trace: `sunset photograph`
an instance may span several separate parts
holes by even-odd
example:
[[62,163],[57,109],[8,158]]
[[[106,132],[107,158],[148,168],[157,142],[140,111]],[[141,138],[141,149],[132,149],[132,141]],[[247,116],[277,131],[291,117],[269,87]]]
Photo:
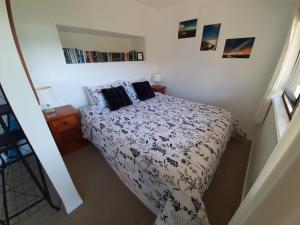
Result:
[[251,53],[252,49],[255,39],[254,37],[249,37],[251,38],[245,38],[227,39],[226,41],[224,49],[223,58],[249,58]]

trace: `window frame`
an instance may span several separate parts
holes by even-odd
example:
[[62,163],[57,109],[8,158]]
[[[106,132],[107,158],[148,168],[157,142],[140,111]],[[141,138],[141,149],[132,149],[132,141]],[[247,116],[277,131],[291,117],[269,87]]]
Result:
[[[290,96],[289,98],[289,95],[285,90],[282,95],[282,99],[284,103],[285,109],[288,115],[289,119],[290,120],[291,120],[299,104],[300,100],[300,93],[298,96],[295,100],[292,100]],[[288,104],[292,107],[292,109],[290,112]]]
[[[281,96],[284,103],[285,109],[288,115],[290,121],[292,119],[293,115],[297,108],[299,104],[300,98],[300,92],[297,97],[290,89],[290,85],[289,82],[291,81],[287,81],[288,85],[283,91],[282,96]],[[300,50],[299,48],[297,56],[294,62],[292,69],[290,73],[290,79],[298,71],[296,71],[300,65]],[[289,107],[289,105],[292,109],[290,111]],[[300,23],[300,22],[298,19],[298,23]],[[300,74],[298,74],[296,75],[300,76]],[[299,26],[298,29],[300,29]]]

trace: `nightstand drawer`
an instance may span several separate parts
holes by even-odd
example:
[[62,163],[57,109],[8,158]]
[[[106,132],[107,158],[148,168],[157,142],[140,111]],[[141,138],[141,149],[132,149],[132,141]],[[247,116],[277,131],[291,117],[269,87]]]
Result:
[[166,90],[166,87],[164,86],[158,85],[154,85],[153,84],[152,89],[154,92],[158,92],[162,94],[165,94]]
[[76,116],[74,115],[70,116],[68,116],[60,119],[51,121],[51,125],[54,132],[60,132],[68,130],[78,126],[78,121]]
[[54,137],[56,143],[60,151],[63,155],[73,151],[79,148],[88,142],[84,138],[83,140],[80,124],[79,117],[80,119],[79,112],[75,108],[70,105],[65,105],[67,106],[63,106],[55,108],[55,111],[54,115],[48,116],[50,115],[45,113],[45,117],[52,133]]
[[56,142],[59,148],[62,155],[64,155],[80,147],[85,144],[85,140],[83,139],[82,138],[82,134],[80,130],[74,128],[74,129],[67,130],[54,135]]

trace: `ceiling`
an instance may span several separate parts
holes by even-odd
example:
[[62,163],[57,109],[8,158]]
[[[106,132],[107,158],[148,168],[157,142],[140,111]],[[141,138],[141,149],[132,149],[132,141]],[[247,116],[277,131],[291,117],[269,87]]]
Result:
[[134,0],[136,1],[151,7],[154,8],[159,9],[169,6],[182,2],[186,2],[186,0]]

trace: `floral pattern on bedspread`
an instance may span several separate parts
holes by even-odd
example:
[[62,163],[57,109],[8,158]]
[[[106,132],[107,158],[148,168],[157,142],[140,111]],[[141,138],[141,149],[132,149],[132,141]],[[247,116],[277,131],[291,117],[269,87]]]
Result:
[[202,198],[211,181],[230,136],[235,126],[231,113],[223,109],[166,95],[156,94],[156,97],[112,112],[99,110],[96,106],[87,107],[81,110],[82,129],[85,137],[97,146],[109,163],[121,178],[125,179],[128,187],[138,196],[143,199],[143,203],[157,215],[155,225],[175,224],[204,225],[209,224]]

